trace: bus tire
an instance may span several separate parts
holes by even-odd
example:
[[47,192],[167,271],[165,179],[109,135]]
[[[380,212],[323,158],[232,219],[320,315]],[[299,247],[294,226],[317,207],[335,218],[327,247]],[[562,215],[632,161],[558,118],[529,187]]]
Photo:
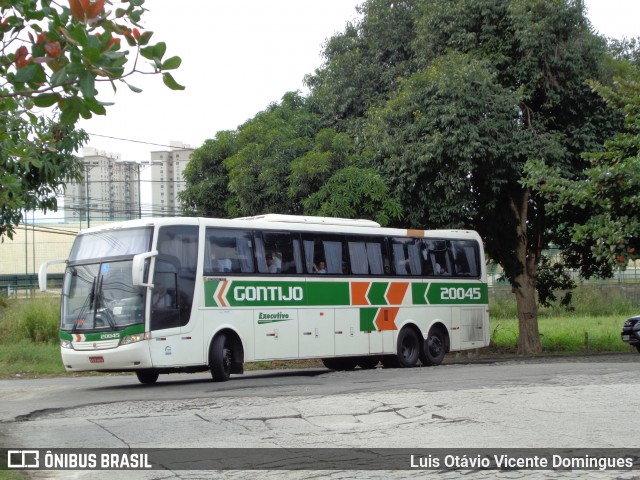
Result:
[[138,379],[140,383],[145,384],[155,384],[159,377],[159,372],[152,370],[141,370],[135,372]]
[[323,358],[322,361],[325,367],[331,370],[345,371],[354,370],[358,364],[358,357],[336,357],[334,358]]
[[209,356],[209,364],[213,381],[218,382],[223,382],[229,380],[231,374],[232,358],[232,353],[231,346],[227,341],[227,337],[223,332],[215,337],[211,345]]
[[446,351],[444,336],[440,328],[431,328],[427,337],[424,341],[420,357],[421,363],[426,366],[436,366],[441,364],[444,358]]
[[357,365],[362,369],[375,369],[378,364],[380,360],[381,359],[377,356],[364,356],[358,358],[358,362]]
[[400,368],[401,366],[397,356],[395,355],[383,355],[380,360],[383,367],[384,368]]
[[407,326],[406,328],[402,329],[398,335],[397,342],[397,356],[399,367],[404,368],[410,368],[416,366],[419,358],[421,349],[420,346],[421,343],[418,335],[414,329]]

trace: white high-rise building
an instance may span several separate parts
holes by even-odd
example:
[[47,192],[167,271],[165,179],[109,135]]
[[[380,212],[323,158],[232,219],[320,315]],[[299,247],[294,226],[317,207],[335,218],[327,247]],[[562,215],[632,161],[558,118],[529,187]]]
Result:
[[152,196],[153,216],[179,216],[182,211],[180,203],[178,199],[178,193],[185,189],[185,184],[183,176],[183,172],[190,159],[191,154],[194,148],[179,142],[170,142],[170,150],[156,151],[151,152],[151,190]]
[[82,149],[80,158],[83,168],[83,179],[80,183],[72,182],[68,184],[64,196],[65,221],[72,222],[92,222],[113,221],[134,219],[140,217],[140,167],[137,162],[121,161],[119,154],[108,153],[88,147]]

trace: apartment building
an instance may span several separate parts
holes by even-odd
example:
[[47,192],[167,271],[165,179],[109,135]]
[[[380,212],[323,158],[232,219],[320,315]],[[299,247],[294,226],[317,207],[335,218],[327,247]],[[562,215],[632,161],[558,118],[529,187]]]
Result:
[[152,198],[151,203],[153,207],[152,216],[179,216],[182,211],[178,195],[185,187],[183,172],[189,161],[194,148],[180,142],[170,142],[170,146],[169,150],[156,151],[151,152],[151,194]]
[[96,222],[126,220],[139,218],[141,214],[140,193],[140,164],[132,161],[122,161],[119,154],[108,153],[90,147],[83,148],[79,158],[83,166],[83,178],[81,182],[73,182],[68,184],[64,196],[65,222],[71,222]]

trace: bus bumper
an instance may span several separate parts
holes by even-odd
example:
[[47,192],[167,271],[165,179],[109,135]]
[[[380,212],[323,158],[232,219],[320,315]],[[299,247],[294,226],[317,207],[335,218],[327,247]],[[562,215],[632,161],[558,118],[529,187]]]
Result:
[[110,349],[90,350],[77,350],[66,348],[61,348],[61,354],[63,363],[66,371],[126,371],[152,367],[151,359],[147,340]]

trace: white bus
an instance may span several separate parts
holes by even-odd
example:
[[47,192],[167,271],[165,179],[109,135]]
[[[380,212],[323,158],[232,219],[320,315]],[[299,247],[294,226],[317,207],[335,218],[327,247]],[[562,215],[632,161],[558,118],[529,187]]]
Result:
[[[382,228],[373,221],[281,215],[267,215],[236,219],[176,218],[145,219],[115,223],[80,231],[67,258],[62,290],[60,337],[62,360],[67,371],[134,371],[141,383],[155,383],[160,373],[210,371],[214,381],[227,381],[231,374],[243,373],[244,362],[284,359],[320,358],[328,369],[375,368],[380,361],[384,367],[408,367],[441,364],[446,352],[477,348],[489,345],[488,291],[484,254],[478,233],[461,230],[409,230]],[[46,289],[47,266],[49,262],[40,268],[40,289]]]

